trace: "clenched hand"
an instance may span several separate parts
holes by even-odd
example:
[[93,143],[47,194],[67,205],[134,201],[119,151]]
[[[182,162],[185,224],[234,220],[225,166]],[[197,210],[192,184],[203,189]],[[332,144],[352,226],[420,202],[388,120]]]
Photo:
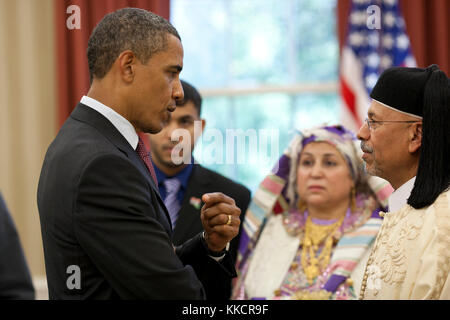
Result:
[[237,236],[239,231],[239,227],[241,222],[239,217],[241,210],[236,205],[234,199],[227,196],[222,193],[208,193],[201,196],[204,204],[201,210],[201,218],[205,233],[205,239],[209,249],[218,252],[224,249],[227,243]]

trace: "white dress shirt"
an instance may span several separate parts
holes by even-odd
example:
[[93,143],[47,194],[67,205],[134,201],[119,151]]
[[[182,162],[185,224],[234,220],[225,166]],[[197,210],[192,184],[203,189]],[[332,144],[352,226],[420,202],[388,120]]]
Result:
[[397,189],[391,194],[388,200],[389,210],[389,212],[392,212],[397,211],[407,204],[407,200],[409,197],[414,186],[414,183],[416,178],[415,176],[412,178]]
[[94,99],[87,96],[83,96],[80,102],[85,105],[95,110],[101,114],[109,120],[114,126],[124,137],[133,148],[135,150],[136,150],[138,143],[139,138],[134,128],[130,122],[118,113],[109,107]]

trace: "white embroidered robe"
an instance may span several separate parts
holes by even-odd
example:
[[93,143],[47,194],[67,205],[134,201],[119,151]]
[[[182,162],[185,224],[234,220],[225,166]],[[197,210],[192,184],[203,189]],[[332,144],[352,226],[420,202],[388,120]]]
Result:
[[389,300],[394,299],[450,299],[450,191],[444,191],[431,206],[417,210],[408,205],[395,212],[385,213],[383,223],[374,245],[372,252],[369,258],[363,280],[360,298]]

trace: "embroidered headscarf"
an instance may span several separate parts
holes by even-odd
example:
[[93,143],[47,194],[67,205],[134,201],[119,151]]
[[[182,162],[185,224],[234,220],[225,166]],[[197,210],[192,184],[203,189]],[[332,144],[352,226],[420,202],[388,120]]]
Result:
[[356,186],[366,183],[366,176],[364,173],[364,165],[358,153],[360,149],[357,144],[358,141],[353,133],[349,131],[342,126],[324,126],[322,127],[306,130],[302,132],[298,131],[282,158],[287,156],[290,160],[290,164],[296,165],[289,165],[289,173],[287,177],[286,194],[286,198],[291,208],[297,204],[296,186],[297,168],[300,155],[304,147],[311,142],[325,142],[334,146],[346,161],[353,180]]

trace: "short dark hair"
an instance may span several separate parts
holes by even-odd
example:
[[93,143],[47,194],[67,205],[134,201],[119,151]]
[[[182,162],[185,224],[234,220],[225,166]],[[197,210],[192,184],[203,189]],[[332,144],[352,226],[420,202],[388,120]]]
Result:
[[197,89],[187,82],[183,80],[180,80],[183,88],[184,94],[184,98],[181,100],[177,100],[176,103],[177,106],[184,106],[187,102],[191,101],[194,105],[198,112],[199,117],[201,113],[202,96],[201,98],[201,96]]
[[93,31],[88,41],[87,56],[91,83],[94,77],[101,79],[105,76],[120,53],[126,50],[131,50],[144,65],[148,60],[154,53],[165,50],[167,44],[167,34],[172,34],[181,40],[177,30],[165,19],[151,12],[142,9],[134,8],[124,8],[108,14],[100,21]]

